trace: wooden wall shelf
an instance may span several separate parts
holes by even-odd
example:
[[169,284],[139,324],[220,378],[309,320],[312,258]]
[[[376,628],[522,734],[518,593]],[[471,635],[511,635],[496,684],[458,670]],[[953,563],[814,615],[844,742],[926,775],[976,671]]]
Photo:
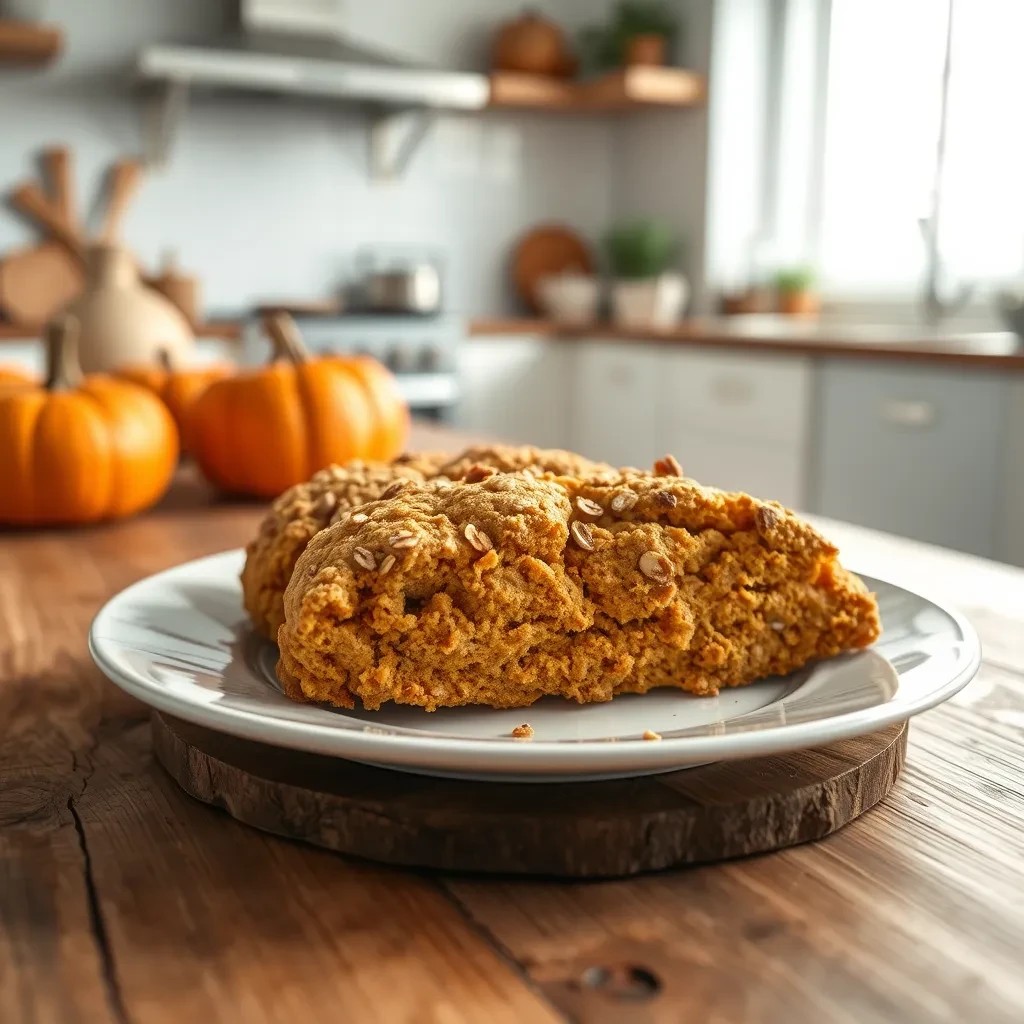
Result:
[[0,64],[42,65],[52,60],[60,53],[63,43],[63,36],[60,30],[51,26],[0,18]]
[[702,75],[680,68],[638,66],[618,70],[596,78],[578,82],[568,81],[514,72],[493,72],[490,77],[491,92],[490,107],[499,108],[544,110],[569,113],[608,113],[640,108],[690,107],[701,104],[705,97],[705,82]]

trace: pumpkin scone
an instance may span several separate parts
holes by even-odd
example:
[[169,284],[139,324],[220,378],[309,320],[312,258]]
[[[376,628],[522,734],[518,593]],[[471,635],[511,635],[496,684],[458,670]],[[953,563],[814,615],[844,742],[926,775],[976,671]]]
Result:
[[312,480],[289,489],[274,502],[255,539],[247,547],[247,556],[242,578],[244,605],[257,629],[273,640],[283,619],[283,596],[296,561],[311,537],[338,518],[364,502],[377,499],[396,479],[424,480],[440,474],[454,480],[479,474],[489,468],[505,471],[529,469],[537,473],[591,471],[610,469],[567,451],[497,445],[469,449],[454,458],[445,453],[417,453],[401,455],[391,463],[352,462],[344,466],[332,466],[317,473]]
[[572,476],[582,476],[604,471],[613,471],[613,467],[605,463],[596,462],[574,452],[560,449],[545,449],[529,446],[490,445],[470,447],[440,467],[438,473],[453,479],[463,479],[477,465],[490,467],[500,472],[520,472],[526,469],[537,474],[550,474]]
[[391,464],[355,461],[343,466],[330,466],[316,473],[310,481],[290,488],[274,501],[255,538],[246,547],[246,560],[241,576],[244,606],[256,628],[272,640],[283,620],[283,596],[296,561],[311,538],[334,520],[367,501],[378,499],[395,481],[404,479],[420,481],[433,474],[443,457],[431,455],[400,456]]
[[701,486],[680,476],[631,473],[537,479],[519,474],[497,474],[474,483],[410,483],[314,536],[299,559],[285,596],[285,621],[279,631],[279,678],[287,694],[296,699],[376,709],[387,701],[433,708],[466,704],[519,707],[553,693],[585,704],[665,685],[707,695],[873,642],[880,630],[877,605],[860,580],[839,565],[835,548],[783,506]]

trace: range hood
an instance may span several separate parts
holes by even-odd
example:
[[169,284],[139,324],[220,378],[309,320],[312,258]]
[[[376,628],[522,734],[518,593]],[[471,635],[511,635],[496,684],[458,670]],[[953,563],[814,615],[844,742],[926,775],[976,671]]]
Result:
[[146,79],[190,85],[317,96],[368,102],[384,106],[478,110],[486,105],[489,95],[488,78],[480,74],[430,69],[409,63],[361,44],[344,34],[343,0],[241,0],[241,29],[225,38],[198,43],[150,45],[138,55],[138,73]]

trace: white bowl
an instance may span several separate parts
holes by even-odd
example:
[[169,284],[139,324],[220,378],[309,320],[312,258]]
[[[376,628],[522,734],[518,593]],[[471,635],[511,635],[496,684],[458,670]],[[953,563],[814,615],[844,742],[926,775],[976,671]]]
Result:
[[592,323],[596,320],[601,291],[599,280],[592,276],[575,273],[565,273],[544,277],[538,282],[538,292],[541,305],[545,314],[558,323],[577,326]]

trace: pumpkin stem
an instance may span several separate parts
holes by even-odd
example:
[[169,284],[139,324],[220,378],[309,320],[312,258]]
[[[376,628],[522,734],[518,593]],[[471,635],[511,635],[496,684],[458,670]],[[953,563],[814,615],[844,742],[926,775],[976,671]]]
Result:
[[173,372],[174,368],[169,349],[165,347],[161,347],[156,353],[157,363],[161,370],[169,374]]
[[78,355],[80,328],[78,320],[70,315],[65,315],[52,322],[47,329],[46,335],[47,357],[47,369],[46,388],[50,391],[71,390],[80,384],[83,376]]
[[295,322],[291,315],[283,311],[266,314],[263,319],[263,326],[271,341],[273,348],[270,363],[282,358],[299,365],[309,360],[310,356]]

